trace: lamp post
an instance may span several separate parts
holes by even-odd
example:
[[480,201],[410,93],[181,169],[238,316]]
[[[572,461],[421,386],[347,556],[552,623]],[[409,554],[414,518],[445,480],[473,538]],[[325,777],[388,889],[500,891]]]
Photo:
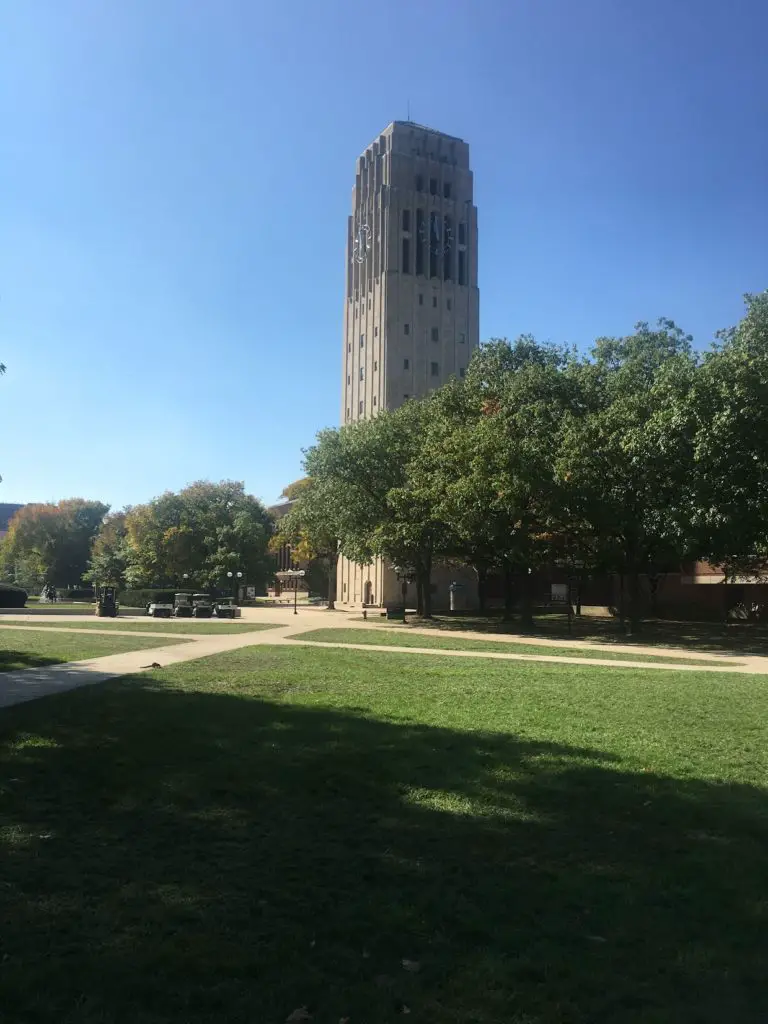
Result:
[[185,588],[188,586],[189,578],[189,574],[187,573],[183,573],[182,577],[183,581],[183,584]]
[[294,579],[294,615],[297,615],[297,602],[298,588],[299,582],[305,575],[305,570],[297,570]]
[[401,583],[401,590],[403,606],[402,612],[403,616],[403,622],[406,622],[407,591],[409,582],[412,582],[416,576],[414,568],[394,565],[391,567],[395,573],[397,578]]
[[235,572],[229,571],[227,573],[227,577],[233,585],[233,598],[236,605],[238,603],[239,589],[240,582],[244,574],[240,571]]

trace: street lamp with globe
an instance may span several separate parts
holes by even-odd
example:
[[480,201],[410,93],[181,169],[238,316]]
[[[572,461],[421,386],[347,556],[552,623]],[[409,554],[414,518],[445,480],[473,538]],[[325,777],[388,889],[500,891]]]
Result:
[[408,584],[416,579],[416,573],[414,567],[408,566],[393,565],[392,569],[401,583],[401,591],[403,604],[402,609],[403,622],[406,623],[406,613]]
[[233,597],[236,605],[238,601],[240,581],[242,580],[243,574],[241,571],[233,572],[228,570],[227,577],[233,585]]

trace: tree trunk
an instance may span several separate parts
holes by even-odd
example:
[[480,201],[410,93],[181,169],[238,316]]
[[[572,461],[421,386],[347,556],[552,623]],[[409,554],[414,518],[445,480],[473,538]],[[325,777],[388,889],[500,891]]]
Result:
[[633,569],[630,578],[630,633],[639,632],[641,627],[642,619],[641,596],[640,591],[640,574],[637,569]]
[[510,565],[505,564],[504,569],[504,621],[511,621],[513,617],[514,605],[514,587],[513,570]]
[[487,569],[477,569],[478,580],[477,589],[478,597],[478,608],[481,613],[485,612],[486,608],[487,573]]
[[625,625],[625,621],[626,617],[625,612],[625,575],[623,569],[619,573],[619,618],[622,629]]
[[661,574],[656,573],[649,576],[650,598],[650,605],[651,615],[655,618],[659,618],[658,597],[658,592],[661,580]]
[[422,600],[423,606],[422,617],[427,618],[432,618],[432,601],[430,577],[428,575],[423,582],[423,596]]
[[328,575],[328,595],[327,606],[328,610],[335,610],[337,563],[337,556],[329,558]]
[[532,574],[526,570],[523,577],[521,604],[521,625],[524,630],[532,630],[534,625],[532,587]]
[[582,613],[582,591],[583,577],[580,573],[576,578],[576,599],[575,603],[576,607],[575,611],[576,617],[581,617]]
[[424,584],[422,572],[418,572],[416,579],[416,608],[417,616],[422,617],[424,610]]
[[572,578],[569,576],[567,580],[567,628],[569,635],[572,633],[573,615],[573,607]]
[[422,585],[423,589],[422,600],[422,616],[425,618],[432,618],[432,612],[431,572],[432,564],[431,553],[424,558],[422,569]]

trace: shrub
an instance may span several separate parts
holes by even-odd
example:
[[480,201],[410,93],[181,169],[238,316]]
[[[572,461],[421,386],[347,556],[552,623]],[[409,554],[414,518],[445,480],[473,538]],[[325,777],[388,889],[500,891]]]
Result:
[[27,592],[21,588],[2,584],[0,584],[0,607],[9,608],[24,608],[27,598]]
[[63,591],[59,596],[59,600],[76,601],[92,601],[96,598],[92,588],[74,588]]
[[170,589],[144,588],[146,589],[128,589],[121,592],[119,596],[119,602],[123,607],[143,608],[152,603],[172,603],[176,590]]

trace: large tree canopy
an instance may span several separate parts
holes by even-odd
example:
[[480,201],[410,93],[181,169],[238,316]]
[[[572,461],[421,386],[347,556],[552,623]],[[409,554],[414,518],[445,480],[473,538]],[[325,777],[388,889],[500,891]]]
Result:
[[[636,621],[640,612],[639,580],[679,568],[685,558],[706,558],[733,571],[751,571],[768,561],[768,293],[747,297],[746,317],[703,355],[694,352],[691,339],[670,320],[638,324],[630,336],[598,339],[587,356],[525,336],[512,343],[495,340],[474,354],[464,380],[453,380],[430,396],[369,420],[320,433],[304,464],[311,481],[299,481],[291,493],[305,518],[312,512],[332,527],[344,555],[362,564],[377,555],[412,567],[424,591],[435,559],[460,559],[476,568],[480,581],[492,569],[506,577],[508,602],[518,596],[524,615],[531,615],[525,584],[529,571],[553,561],[580,572],[611,571],[628,582],[630,617]],[[522,581],[523,593],[511,593],[512,578]],[[429,614],[429,598],[420,598],[420,609]]]
[[124,575],[131,586],[181,585],[186,572],[190,584],[199,587],[222,586],[227,578],[227,572],[242,572],[244,581],[263,588],[269,565],[267,547],[272,529],[270,518],[262,504],[253,496],[246,494],[242,482],[224,481],[218,484],[200,480],[177,493],[168,492],[143,505],[134,506],[126,514],[125,525],[131,555]]
[[37,576],[35,580],[28,579],[26,583],[49,583],[59,587],[78,586],[87,567],[92,542],[109,507],[101,502],[75,498],[52,504],[29,504],[20,509],[11,521],[7,535],[2,544],[2,559],[6,578],[19,579],[22,574]]

